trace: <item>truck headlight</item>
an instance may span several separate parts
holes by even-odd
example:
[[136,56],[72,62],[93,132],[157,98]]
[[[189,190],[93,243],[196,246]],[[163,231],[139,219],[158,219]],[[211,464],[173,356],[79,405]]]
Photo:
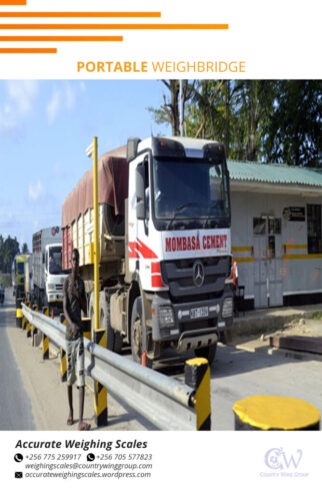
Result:
[[222,318],[228,318],[233,317],[233,298],[231,297],[226,297],[223,302],[222,311]]
[[48,284],[48,290],[53,291],[51,290],[55,290],[55,284],[50,284],[52,283]]
[[162,306],[160,307],[159,308],[159,319],[160,327],[167,327],[174,326],[175,322],[174,317],[174,312],[172,307],[170,306]]

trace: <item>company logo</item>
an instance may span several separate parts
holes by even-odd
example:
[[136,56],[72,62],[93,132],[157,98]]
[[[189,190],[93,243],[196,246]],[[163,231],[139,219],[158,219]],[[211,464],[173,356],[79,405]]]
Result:
[[193,265],[193,281],[195,286],[199,288],[204,284],[205,276],[204,266],[200,260],[197,260]]
[[302,471],[300,467],[302,463],[303,453],[302,449],[298,449],[291,451],[284,451],[283,447],[278,448],[277,447],[268,449],[264,455],[264,462],[267,470],[259,472],[261,477],[308,477],[310,473]]
[[271,469],[276,470],[280,470],[297,469],[299,465],[302,458],[302,450],[298,449],[292,454],[284,452],[283,448],[272,448],[267,451],[265,455],[265,459],[264,460],[266,465]]

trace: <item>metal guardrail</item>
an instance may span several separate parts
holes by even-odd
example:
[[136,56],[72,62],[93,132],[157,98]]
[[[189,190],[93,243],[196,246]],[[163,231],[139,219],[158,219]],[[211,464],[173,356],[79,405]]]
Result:
[[[140,365],[94,343],[84,337],[85,357],[85,363],[87,374],[136,411],[159,429],[164,430],[194,430],[198,429],[194,395],[195,397],[196,390],[188,385],[172,379]],[[44,334],[56,345],[66,351],[65,325],[41,313],[34,311],[22,303],[23,316],[34,326]]]

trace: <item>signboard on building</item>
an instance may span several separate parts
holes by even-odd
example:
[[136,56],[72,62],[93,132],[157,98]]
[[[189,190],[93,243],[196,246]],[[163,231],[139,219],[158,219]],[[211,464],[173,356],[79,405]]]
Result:
[[305,207],[288,207],[283,209],[283,217],[285,220],[292,221],[305,221]]

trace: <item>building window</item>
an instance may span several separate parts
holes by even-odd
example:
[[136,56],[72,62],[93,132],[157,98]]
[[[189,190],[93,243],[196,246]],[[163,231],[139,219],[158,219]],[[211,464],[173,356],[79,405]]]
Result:
[[269,217],[268,220],[268,234],[273,235],[277,234],[277,235],[281,234],[281,219],[279,218]]
[[258,217],[254,217],[253,220],[253,234],[256,235],[265,235],[266,233],[266,218]]
[[308,248],[308,253],[311,254],[322,253],[322,238],[321,229],[322,231],[321,224],[321,205],[313,204],[307,204],[307,214]]

